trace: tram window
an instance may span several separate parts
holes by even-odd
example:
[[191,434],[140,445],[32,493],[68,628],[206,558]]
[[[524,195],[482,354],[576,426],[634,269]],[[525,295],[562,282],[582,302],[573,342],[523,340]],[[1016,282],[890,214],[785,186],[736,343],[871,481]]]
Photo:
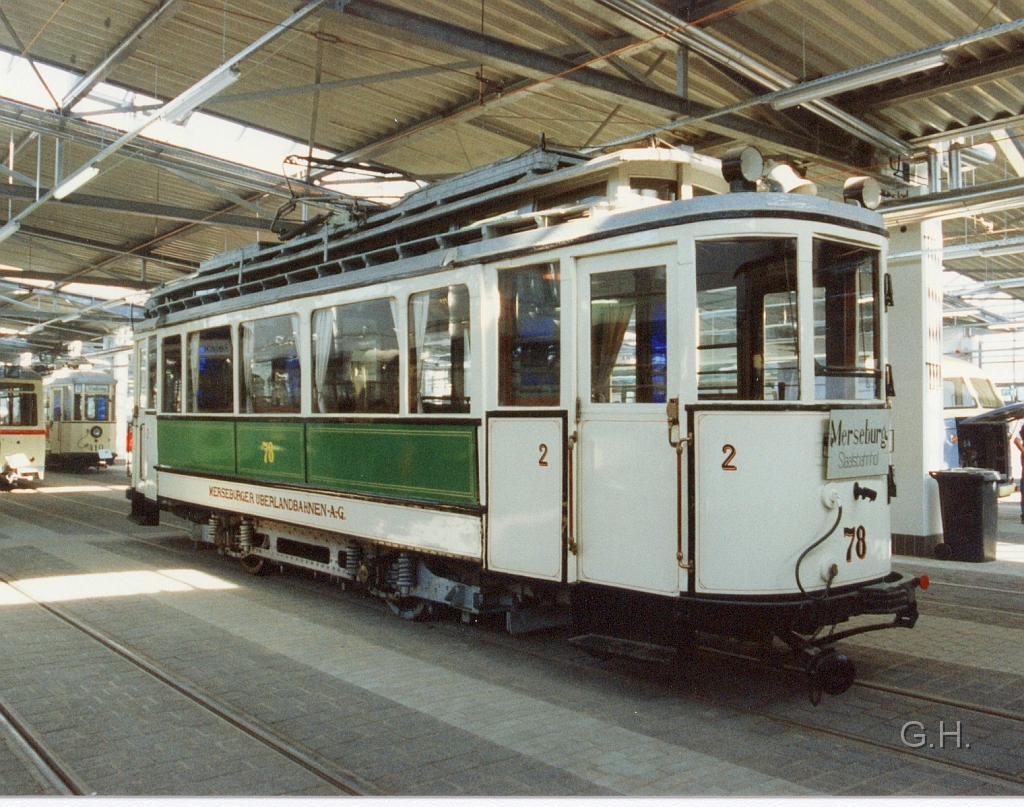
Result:
[[378,299],[317,310],[313,316],[314,383],[313,388],[314,411],[324,413],[399,413],[399,347],[396,328],[397,302],[392,299]]
[[591,401],[597,403],[664,403],[666,399],[667,344],[666,337],[666,269],[662,266],[596,274],[591,277],[590,309],[591,313]]
[[186,411],[198,413],[230,413],[233,409],[232,348],[230,326],[222,326],[188,334],[188,395],[186,401]]
[[58,389],[54,389],[52,392],[52,421],[61,421],[62,399],[62,391]]
[[878,254],[875,250],[815,238],[813,248],[815,399],[875,399],[881,395],[881,376],[878,333],[877,281],[878,275]]
[[796,239],[736,239],[696,243],[696,273],[699,326],[698,353],[698,399],[777,400],[797,400],[799,396],[796,266]]
[[560,402],[560,324],[559,273],[556,264],[544,264],[501,271],[498,275],[500,297],[499,338],[499,404],[505,406],[558,406]]
[[38,426],[37,395],[31,384],[15,384],[0,386],[0,425],[7,426]]
[[105,422],[109,420],[110,402],[108,386],[102,385],[85,385],[85,396],[84,419],[88,421],[96,421]]
[[466,413],[470,411],[470,400],[467,394],[467,377],[470,366],[470,335],[469,294],[466,285],[456,285],[410,295],[409,306],[410,359],[409,364],[410,386],[410,411],[414,413]]
[[240,329],[241,370],[240,389],[242,409],[248,413],[296,413],[300,411],[300,397],[301,375],[298,353],[298,315],[285,315],[241,323]]
[[157,400],[157,382],[158,378],[157,365],[157,340],[156,336],[151,336],[148,341],[148,381],[146,387],[148,389],[146,401],[142,402],[143,408],[155,408]]
[[162,389],[161,412],[176,413],[181,412],[182,358],[181,336],[171,336],[163,339],[162,346]]

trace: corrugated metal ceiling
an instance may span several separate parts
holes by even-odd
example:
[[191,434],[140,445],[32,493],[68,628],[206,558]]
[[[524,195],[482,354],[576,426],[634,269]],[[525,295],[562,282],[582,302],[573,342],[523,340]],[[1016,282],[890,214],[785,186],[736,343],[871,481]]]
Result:
[[[967,36],[1024,17],[1024,0],[853,0],[841,3],[801,0],[578,0],[333,0],[239,63],[241,78],[201,108],[344,158],[378,161],[425,180],[456,173],[524,151],[544,135],[548,143],[571,148],[591,148],[752,99],[786,84],[812,80]],[[66,202],[45,204],[28,214],[20,232],[0,244],[0,261],[38,277],[87,279],[144,288],[177,276],[218,252],[268,236],[256,223],[269,220],[288,193],[282,175],[245,169],[147,141],[144,135],[104,161],[100,175]],[[965,138],[968,145],[1009,139],[1024,113],[1024,27],[948,50],[946,65],[830,97],[833,108],[882,136],[906,143],[909,151],[898,156],[803,106],[779,112],[763,102],[659,133],[660,139],[719,155],[732,145],[754,143],[767,155],[787,156],[832,194],[851,173],[872,172],[896,195],[909,190],[895,174],[901,162],[921,162],[928,143]],[[103,78],[117,87],[166,101],[187,89],[291,15],[296,5],[272,0],[8,0],[1,5],[0,49],[83,75],[110,59]],[[118,137],[98,119],[79,121],[53,86],[50,108],[34,111],[0,99],[0,138],[18,147],[10,209],[15,216],[32,204],[37,167],[44,190],[54,183],[55,144],[63,143],[66,175]],[[1014,238],[1024,226],[1021,212],[1007,209],[981,223],[959,220],[947,223],[949,241]],[[964,181],[979,184],[1024,174],[1024,161],[1001,147],[994,163],[971,169]],[[1024,275],[1017,256],[955,261],[956,270],[984,277]],[[32,347],[59,348],[67,333],[34,333]],[[679,97],[680,42],[688,43],[686,96]],[[0,307],[0,321],[33,322],[22,312]],[[230,224],[211,220],[216,211],[237,216]],[[732,52],[730,58],[710,57],[708,49]]]

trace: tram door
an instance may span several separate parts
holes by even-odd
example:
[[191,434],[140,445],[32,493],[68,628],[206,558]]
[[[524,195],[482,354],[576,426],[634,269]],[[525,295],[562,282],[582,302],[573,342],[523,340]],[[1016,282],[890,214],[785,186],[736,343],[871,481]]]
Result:
[[498,322],[498,411],[489,413],[487,423],[487,566],[492,570],[556,581],[563,579],[567,539],[565,528],[566,491],[566,413],[562,405],[562,357],[561,272],[557,263],[541,263],[500,270],[496,273],[501,304]]
[[132,465],[132,484],[136,491],[155,501],[157,497],[156,465],[157,461],[157,338],[152,336],[138,343],[138,361],[136,365],[136,384],[138,405],[130,428],[134,429]]
[[576,521],[580,580],[661,593],[678,592],[680,576],[678,549],[679,488],[675,452],[667,438],[668,361],[678,362],[678,346],[668,323],[669,285],[675,285],[669,268],[675,265],[675,249],[661,248],[588,258],[579,261],[578,316],[578,416]]

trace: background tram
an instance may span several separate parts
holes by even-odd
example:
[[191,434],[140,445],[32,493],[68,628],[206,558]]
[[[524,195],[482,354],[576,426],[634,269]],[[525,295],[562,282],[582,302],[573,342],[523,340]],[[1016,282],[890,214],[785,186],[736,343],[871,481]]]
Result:
[[54,469],[83,470],[89,467],[104,468],[114,460],[115,420],[115,380],[107,374],[93,369],[62,369],[44,378],[47,439],[47,465]]
[[38,373],[24,368],[0,365],[0,461],[0,488],[8,489],[16,483],[45,479],[45,430],[42,420],[42,378]]
[[[724,177],[721,163],[680,149],[647,148],[595,157],[541,149],[412,193],[394,207],[281,245],[237,251],[209,261],[191,278],[155,291],[136,335],[136,398],[131,489],[133,518],[154,523],[163,508],[192,520],[196,540],[208,541],[255,573],[277,563],[312,569],[364,586],[405,618],[442,606],[472,616],[502,614],[512,633],[572,620],[580,632],[677,645],[698,630],[762,640],[777,637],[810,658],[812,674],[838,692],[852,682],[852,664],[831,652],[832,642],[852,632],[915,624],[917,579],[905,580],[891,569],[889,503],[894,492],[887,393],[884,278],[887,234],[878,215],[868,209],[806,195],[754,192],[756,177]],[[857,615],[875,615],[873,624],[829,630]]]

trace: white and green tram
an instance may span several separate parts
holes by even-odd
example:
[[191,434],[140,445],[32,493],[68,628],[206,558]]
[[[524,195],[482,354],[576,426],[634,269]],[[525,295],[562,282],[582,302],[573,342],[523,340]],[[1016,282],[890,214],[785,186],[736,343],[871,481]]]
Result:
[[[915,624],[917,579],[904,579],[890,567],[890,499],[894,492],[886,373],[885,231],[880,216],[864,207],[801,194],[754,192],[750,178],[724,180],[721,162],[678,149],[635,148],[595,158],[543,148],[412,193],[395,206],[279,244],[248,247],[218,256],[188,278],[156,290],[136,335],[132,518],[152,524],[164,509],[191,519],[198,540],[209,541],[256,573],[276,563],[302,567],[361,584],[409,619],[441,605],[472,615],[502,612],[513,633],[572,618],[580,634],[614,636],[627,642],[675,644],[702,630],[762,640],[776,636],[807,657],[817,687],[839,692],[852,682],[853,664],[833,652],[832,642],[852,632]],[[865,613],[876,622],[840,631],[833,627]]]

